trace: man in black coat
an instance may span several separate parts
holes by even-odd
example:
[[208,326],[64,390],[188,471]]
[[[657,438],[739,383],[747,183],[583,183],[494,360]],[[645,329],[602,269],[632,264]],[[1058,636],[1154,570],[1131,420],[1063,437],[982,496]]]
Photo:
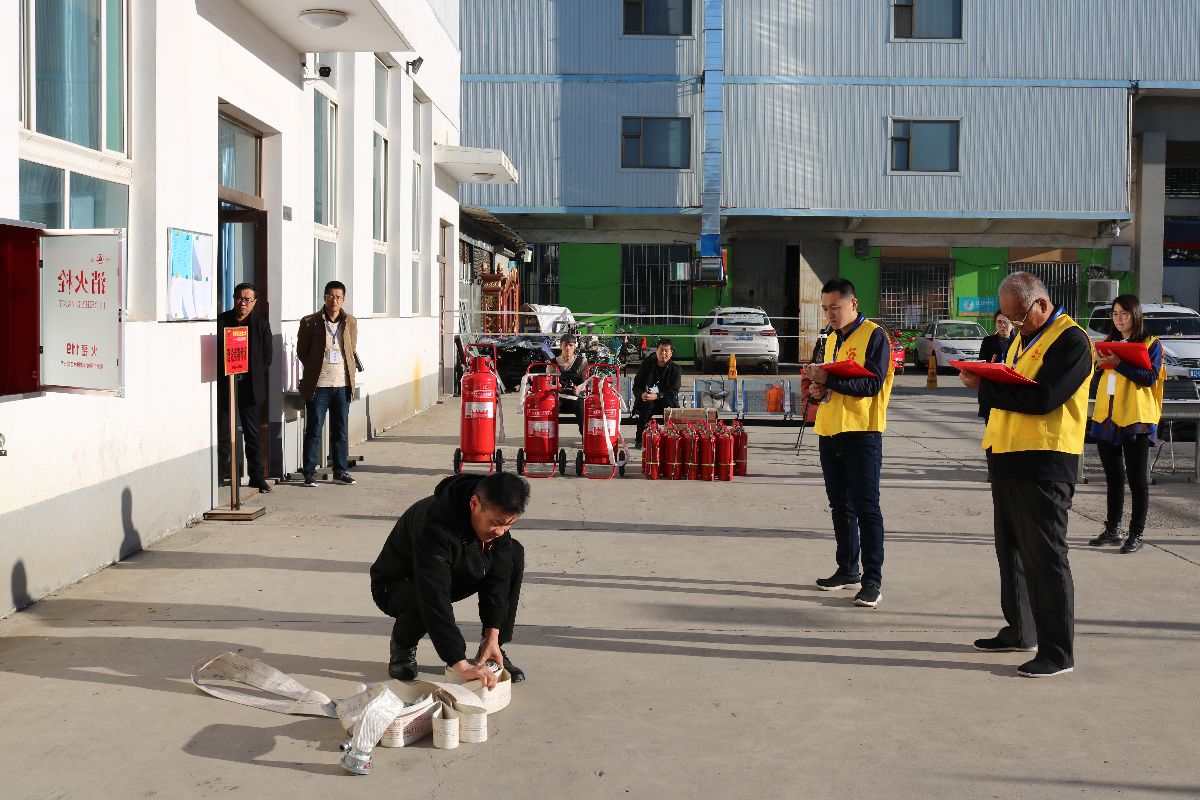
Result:
[[[382,612],[395,618],[390,645],[389,676],[401,680],[413,680],[417,677],[416,655],[418,642],[428,632],[439,657],[466,682],[481,679],[490,689],[496,678],[485,665],[488,661],[505,666],[514,682],[524,680],[524,673],[510,661],[502,648],[512,639],[524,568],[524,548],[508,531],[524,511],[531,492],[527,481],[510,473],[494,473],[488,476],[458,475],[441,480],[433,495],[416,502],[399,518],[370,571],[372,598]],[[474,660],[467,660],[466,642],[455,620],[452,604],[476,593],[483,636]]]
[[678,395],[682,379],[682,370],[673,360],[673,342],[667,338],[662,338],[656,343],[655,357],[643,361],[634,377],[633,392],[635,403],[633,413],[637,420],[637,428],[634,448],[641,448],[642,433],[652,417],[662,415],[664,409],[678,407]]
[[[272,490],[265,477],[260,419],[260,405],[267,400],[268,377],[273,348],[271,327],[268,320],[254,311],[257,301],[257,290],[252,283],[240,283],[234,290],[234,308],[218,315],[218,346],[223,348],[224,328],[248,326],[248,372],[236,376],[237,409],[248,463],[249,486],[265,493]],[[228,379],[222,375],[218,381],[218,470],[222,484],[230,481],[230,433]]]

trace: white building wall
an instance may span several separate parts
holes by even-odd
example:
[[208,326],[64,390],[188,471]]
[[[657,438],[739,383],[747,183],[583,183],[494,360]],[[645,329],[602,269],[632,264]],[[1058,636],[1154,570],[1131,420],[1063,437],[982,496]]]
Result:
[[[263,130],[263,192],[268,218],[269,315],[276,338],[275,384],[283,371],[282,334],[294,334],[298,318],[315,310],[313,252],[313,87],[300,81],[301,55],[236,3],[203,4],[133,0],[130,11],[130,164],[94,158],[99,174],[127,171],[131,185],[128,235],[129,295],[124,358],[125,396],[49,392],[0,399],[0,430],[7,438],[0,494],[0,570],[20,576],[28,598],[37,598],[181,527],[221,500],[215,492],[215,323],[166,323],[165,270],[168,226],[217,234],[217,112],[229,110]],[[341,54],[338,97],[341,114],[338,277],[348,285],[347,310],[359,317],[363,396],[351,406],[351,444],[434,403],[437,399],[438,319],[411,313],[411,272],[411,103],[415,86],[430,106],[426,119],[424,213],[431,232],[442,218],[457,227],[456,184],[435,176],[431,135],[436,127],[440,141],[458,144],[458,51],[428,2],[409,3],[395,21],[426,62],[414,81],[402,67],[413,53],[396,53],[392,74],[394,167],[390,181],[391,235],[388,315],[372,314],[371,162],[374,55]],[[19,217],[18,159],[57,143],[22,133],[12,123],[0,127],[0,217]],[[0,3],[0,48],[11,64],[0,86],[0,108],[18,107],[18,4]],[[420,257],[425,315],[436,313],[435,233]],[[283,428],[285,442],[303,424],[274,397],[269,418]],[[0,614],[12,607],[0,596]]]

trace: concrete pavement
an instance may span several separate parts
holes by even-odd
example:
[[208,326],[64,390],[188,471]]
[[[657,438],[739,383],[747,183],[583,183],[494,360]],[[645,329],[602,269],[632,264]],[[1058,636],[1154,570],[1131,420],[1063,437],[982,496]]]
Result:
[[[281,487],[252,501],[269,509],[256,523],[202,523],[0,622],[0,748],[4,798],[403,797],[674,797],[785,798],[826,796],[920,798],[1196,797],[1200,789],[1195,733],[1200,707],[1195,675],[1200,653],[1200,491],[1186,482],[1165,479],[1152,489],[1148,548],[1132,557],[1085,547],[1104,517],[1103,478],[1079,489],[1070,522],[1077,614],[1075,674],[1041,682],[1015,676],[1024,654],[986,655],[969,646],[1001,625],[990,507],[973,400],[960,387],[925,393],[923,374],[898,378],[885,441],[883,504],[888,539],[882,603],[874,610],[855,608],[848,592],[822,593],[811,582],[834,571],[832,534],[811,431],[799,457],[792,450],[796,428],[752,427],[750,476],[729,484],[647,483],[634,468],[624,481],[535,480],[532,505],[516,532],[527,548],[528,571],[512,658],[529,673],[508,709],[489,720],[490,742],[439,752],[427,742],[401,750],[377,749],[375,775],[353,779],[337,767],[342,732],[336,720],[281,716],[216,700],[194,690],[187,677],[192,663],[224,649],[255,655],[334,697],[350,695],[358,682],[384,679],[389,623],[371,604],[366,573],[396,516],[446,474],[458,439],[456,398],[352,450],[363,455],[355,486]],[[441,671],[427,639],[418,654],[424,672]],[[459,605],[459,621],[472,623],[470,601]],[[509,431],[520,431],[514,405],[508,406]]]

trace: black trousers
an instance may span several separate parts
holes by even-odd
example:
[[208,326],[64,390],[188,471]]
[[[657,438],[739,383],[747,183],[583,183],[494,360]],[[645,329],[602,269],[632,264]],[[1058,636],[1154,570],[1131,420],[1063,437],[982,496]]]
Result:
[[637,420],[636,439],[640,447],[641,437],[650,420],[654,417],[662,417],[665,409],[677,406],[677,402],[671,399],[659,396],[655,401],[637,400],[634,407],[634,415]]
[[1037,658],[1059,667],[1073,667],[1074,592],[1066,539],[1068,512],[1072,504],[1074,484],[1065,482],[1035,481],[993,477],[991,484],[994,509],[995,546],[999,567],[1002,612],[1007,623],[997,637],[1013,646],[1038,647]]
[[584,421],[582,406],[582,399],[576,398],[572,399],[564,398],[560,398],[559,411],[559,417],[560,421],[565,417],[574,417],[576,426],[582,438]]
[[[428,632],[422,616],[415,586],[412,582],[400,581],[388,585],[386,593],[375,598],[377,606],[386,614],[395,618],[392,633],[392,644],[398,648],[414,648]],[[513,570],[508,599],[509,603],[508,613],[499,631],[499,644],[503,646],[512,640],[522,584],[525,561],[524,547],[514,539],[512,543],[513,549]],[[452,602],[457,602],[478,592],[478,585],[472,586],[455,586],[452,590]]]
[[[263,464],[263,452],[259,404],[251,400],[251,392],[240,387],[237,396],[239,422],[244,442],[244,453],[248,463],[248,475],[251,480],[261,480],[265,478]],[[230,461],[229,420],[229,404],[228,391],[218,392],[218,474],[223,479],[229,479]],[[239,445],[238,450],[239,469],[243,466],[242,449]]]
[[1118,446],[1097,441],[1098,453],[1105,473],[1107,485],[1107,524],[1114,529],[1119,528],[1123,513],[1125,483],[1127,479],[1132,499],[1132,509],[1129,527],[1130,533],[1144,531],[1148,510],[1149,488],[1148,472],[1150,441],[1148,436],[1141,435],[1131,441]]

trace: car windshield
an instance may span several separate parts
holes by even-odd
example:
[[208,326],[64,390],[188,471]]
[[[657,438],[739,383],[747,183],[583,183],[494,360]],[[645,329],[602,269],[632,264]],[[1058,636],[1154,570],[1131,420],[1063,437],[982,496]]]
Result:
[[716,319],[716,325],[762,326],[765,326],[770,324],[765,314],[757,312],[734,312],[721,315]]
[[936,325],[935,338],[943,340],[965,340],[982,339],[987,335],[983,328],[976,323],[945,323]]
[[1161,337],[1200,337],[1200,315],[1166,312],[1156,312],[1147,314],[1143,317],[1145,333]]

